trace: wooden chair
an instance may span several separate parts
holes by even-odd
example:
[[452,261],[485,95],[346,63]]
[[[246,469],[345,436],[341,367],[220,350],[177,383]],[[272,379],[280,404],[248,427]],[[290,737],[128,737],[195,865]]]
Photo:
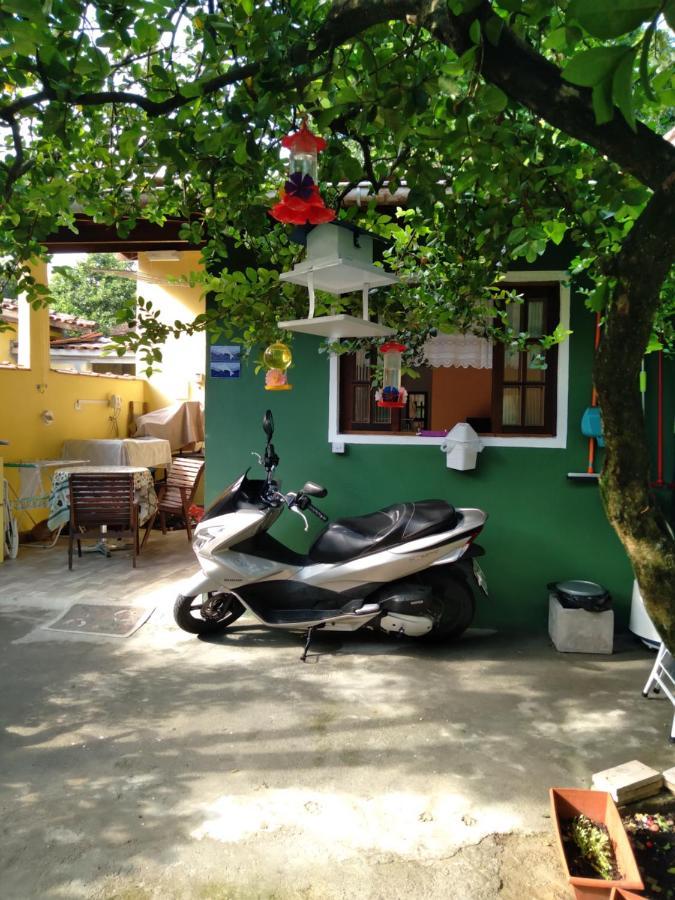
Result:
[[156,512],[150,519],[147,524],[141,547],[145,545],[158,514],[163,534],[167,534],[166,521],[167,514],[179,516],[184,520],[188,540],[192,540],[192,531],[189,510],[202,477],[205,463],[202,458],[178,457],[173,459],[165,481],[160,487],[158,493],[158,507]]
[[72,473],[69,479],[70,515],[68,557],[69,570],[73,568],[73,542],[77,541],[78,556],[82,557],[81,538],[87,536],[100,536],[100,529],[104,524],[108,529],[108,533],[115,537],[132,537],[133,541],[132,566],[136,568],[136,558],[139,551],[138,508],[134,498],[134,482],[132,473],[111,474],[105,473]]

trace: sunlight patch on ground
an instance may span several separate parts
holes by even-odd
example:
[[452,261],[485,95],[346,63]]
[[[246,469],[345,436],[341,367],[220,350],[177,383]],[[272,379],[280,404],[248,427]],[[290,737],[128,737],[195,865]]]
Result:
[[521,823],[515,812],[495,808],[476,811],[461,794],[433,798],[417,793],[395,791],[370,798],[346,794],[326,793],[296,789],[269,790],[262,796],[222,796],[207,808],[205,822],[190,833],[197,840],[208,838],[225,843],[244,841],[258,833],[280,831],[302,833],[315,845],[324,843],[334,854],[339,846],[346,852],[356,850],[397,854],[403,856],[442,856],[460,846],[477,842],[490,832],[511,830]]

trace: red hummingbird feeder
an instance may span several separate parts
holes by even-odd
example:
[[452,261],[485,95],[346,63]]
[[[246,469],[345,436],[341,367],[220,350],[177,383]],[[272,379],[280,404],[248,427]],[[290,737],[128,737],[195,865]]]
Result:
[[383,357],[383,373],[382,388],[376,392],[375,397],[377,406],[387,408],[403,408],[407,401],[407,390],[401,386],[402,370],[402,356],[407,347],[397,342],[391,341],[382,345],[379,350]]
[[335,212],[326,207],[317,187],[318,153],[324,150],[327,145],[325,139],[315,136],[308,128],[304,120],[300,129],[282,138],[282,146],[289,150],[289,173],[280,197],[280,201],[269,212],[279,222],[301,225],[309,224],[316,225],[332,221],[335,217]]

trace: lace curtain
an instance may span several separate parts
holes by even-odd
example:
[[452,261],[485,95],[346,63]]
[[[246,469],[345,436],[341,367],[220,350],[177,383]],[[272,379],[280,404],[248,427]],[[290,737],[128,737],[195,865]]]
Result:
[[469,334],[441,334],[429,339],[425,345],[425,354],[429,364],[435,367],[492,368],[492,345],[489,340]]

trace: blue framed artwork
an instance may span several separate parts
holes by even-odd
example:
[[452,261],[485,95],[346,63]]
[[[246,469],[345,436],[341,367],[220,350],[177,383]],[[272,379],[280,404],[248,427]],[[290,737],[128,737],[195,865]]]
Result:
[[241,349],[239,345],[210,345],[210,367],[209,372],[211,377],[216,378],[240,378],[241,353]]

